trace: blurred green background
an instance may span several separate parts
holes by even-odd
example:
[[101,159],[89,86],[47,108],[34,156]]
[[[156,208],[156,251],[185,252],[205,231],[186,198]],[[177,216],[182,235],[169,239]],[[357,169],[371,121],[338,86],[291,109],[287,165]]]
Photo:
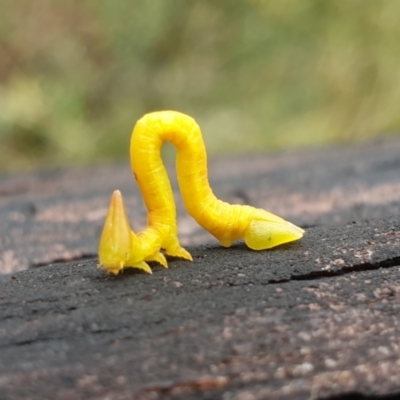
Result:
[[22,170],[38,166],[78,164],[108,159],[127,159],[130,134],[135,121],[147,112],[159,109],[176,109],[195,117],[202,128],[209,154],[274,150],[284,148],[349,142],[400,131],[400,0],[201,0],[196,1],[180,0],[82,0],[2,0],[0,19],[0,171]]

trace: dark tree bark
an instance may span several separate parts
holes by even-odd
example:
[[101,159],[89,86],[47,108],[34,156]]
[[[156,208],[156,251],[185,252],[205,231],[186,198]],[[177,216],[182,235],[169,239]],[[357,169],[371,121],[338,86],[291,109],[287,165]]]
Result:
[[216,193],[221,197],[262,206],[309,229],[301,241],[264,252],[251,252],[241,242],[229,249],[222,248],[193,224],[182,211],[181,231],[194,257],[194,263],[171,259],[168,271],[155,265],[152,276],[128,269],[115,278],[98,269],[95,258],[58,263],[54,260],[94,255],[103,217],[111,191],[119,187],[128,197],[133,225],[144,223],[145,213],[127,166],[103,166],[3,178],[0,186],[1,252],[3,271],[12,273],[0,275],[0,399],[254,399],[345,399],[390,398],[400,393],[400,140],[392,139],[344,149],[331,149],[279,155],[213,161],[210,174]]

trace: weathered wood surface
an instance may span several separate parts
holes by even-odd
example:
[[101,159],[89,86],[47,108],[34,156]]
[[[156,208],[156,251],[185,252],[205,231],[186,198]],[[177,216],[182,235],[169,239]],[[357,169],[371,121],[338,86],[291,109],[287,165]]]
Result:
[[284,246],[272,252],[249,252],[241,244],[229,250],[213,246],[191,247],[195,262],[171,261],[169,271],[156,267],[152,276],[128,271],[113,279],[97,268],[95,261],[53,265],[4,276],[0,285],[1,299],[0,330],[0,398],[81,399],[156,399],[165,398],[190,399],[304,399],[352,393],[377,394],[400,393],[400,219],[329,228],[311,228],[302,242]]
[[[266,399],[390,399],[400,394],[400,139],[392,139],[351,148],[287,154],[239,160],[240,164],[227,167],[227,160],[212,163],[213,183],[218,194],[228,198],[238,197],[267,208],[309,227],[303,240],[265,252],[250,252],[241,243],[230,249],[220,248],[216,243],[189,247],[194,257],[194,263],[171,259],[168,271],[155,266],[153,276],[127,271],[117,277],[110,277],[97,268],[95,259],[48,265],[0,276],[0,399],[230,399],[243,400]],[[110,192],[117,186],[129,195],[131,205],[139,204],[130,175],[121,167],[110,167],[64,170],[47,174],[4,178],[1,183],[2,196],[0,214],[13,234],[2,240],[2,249],[13,254],[3,259],[5,270],[13,270],[65,257],[73,257],[94,252],[101,222]],[[188,240],[205,240],[185,217],[181,225]],[[57,244],[65,246],[64,256],[52,252]],[[9,269],[8,259],[17,266]],[[74,243],[81,253],[74,253]],[[136,216],[141,206],[130,215]]]

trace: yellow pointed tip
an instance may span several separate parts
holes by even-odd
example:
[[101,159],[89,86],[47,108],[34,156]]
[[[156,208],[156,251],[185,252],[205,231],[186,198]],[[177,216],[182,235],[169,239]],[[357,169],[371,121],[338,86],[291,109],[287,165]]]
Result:
[[165,268],[168,268],[168,264],[166,259],[163,253],[159,252],[157,252],[157,253],[151,256],[146,258],[146,261],[155,261]]
[[127,265],[126,267],[139,269],[144,272],[150,274],[152,274],[152,271],[150,267],[145,261],[140,261],[142,262],[138,262],[131,265],[132,264]]
[[189,261],[193,261],[193,259],[191,255],[187,250],[182,247],[178,247],[178,248],[173,251],[174,252],[167,251],[168,254],[172,256],[181,258]]
[[99,258],[101,267],[107,270],[109,273],[116,274],[125,267],[125,262],[129,257],[131,249],[131,231],[128,219],[126,213],[122,195],[119,190],[115,190],[112,195],[110,203],[99,244]]
[[286,221],[289,226],[299,234],[302,235],[298,238],[300,238],[304,235],[305,231],[305,230],[287,221]]
[[284,221],[286,222],[286,226],[292,235],[296,236],[298,240],[299,239],[302,238],[305,232],[305,230],[301,228],[296,225],[291,223],[292,222]]
[[[305,231],[297,226],[287,221],[285,221],[285,225],[281,226],[279,234],[280,238],[281,239],[277,239],[282,241],[282,244],[291,242],[296,241],[300,239],[304,236]],[[277,231],[279,230],[278,228]]]

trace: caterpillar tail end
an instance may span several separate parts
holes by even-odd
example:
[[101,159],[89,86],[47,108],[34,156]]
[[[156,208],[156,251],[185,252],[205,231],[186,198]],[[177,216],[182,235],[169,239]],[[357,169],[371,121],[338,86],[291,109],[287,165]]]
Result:
[[129,222],[127,217],[121,192],[117,190],[113,192],[105,222],[100,240],[98,254],[100,263],[99,267],[104,269],[110,274],[116,275],[125,267],[130,267],[137,268],[147,273],[153,273],[147,263],[143,261],[135,263],[129,263],[129,259],[131,255],[132,240],[131,236],[132,234]]

